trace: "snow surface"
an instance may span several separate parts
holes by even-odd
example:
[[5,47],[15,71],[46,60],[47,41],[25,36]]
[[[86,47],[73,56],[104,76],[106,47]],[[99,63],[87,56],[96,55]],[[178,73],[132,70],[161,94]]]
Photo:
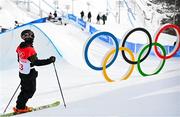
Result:
[[[179,58],[173,58],[167,61],[162,71],[158,75],[143,77],[135,70],[129,79],[124,81],[118,79],[125,73],[125,68],[130,65],[125,63],[121,57],[107,70],[111,78],[118,81],[117,82],[109,83],[105,81],[101,71],[96,71],[89,69],[85,63],[84,65],[83,50],[86,42],[90,35],[84,33],[79,29],[70,24],[66,26],[59,26],[49,23],[45,24],[39,24],[35,26],[28,26],[11,31],[5,34],[1,35],[1,57],[2,62],[1,67],[1,85],[0,98],[1,102],[0,109],[2,112],[19,83],[18,72],[18,64],[16,60],[16,56],[15,49],[20,42],[21,41],[19,35],[22,30],[28,28],[34,31],[36,36],[34,45],[37,50],[39,58],[46,58],[54,54],[57,58],[56,65],[67,107],[66,110],[63,106],[61,95],[59,91],[54,70],[52,65],[37,67],[39,74],[37,81],[37,90],[33,98],[29,100],[27,105],[32,106],[36,106],[46,104],[57,100],[61,100],[61,105],[58,107],[37,112],[29,113],[21,115],[19,116],[179,116],[180,114],[179,108],[180,104],[179,100],[180,96],[180,86],[179,88],[180,81],[178,72],[180,67],[175,64],[179,64]],[[90,61],[95,62],[96,60],[100,62],[99,57],[104,57],[100,54],[106,53],[107,48],[111,48],[105,44],[96,40],[90,47],[91,49],[89,56],[94,56]],[[159,60],[155,57],[151,57],[143,63],[144,69],[148,71],[153,69],[158,66]],[[54,47],[49,41],[47,37],[38,29],[36,27],[40,28],[52,41],[62,55],[62,57],[58,54]],[[17,93],[8,109],[9,112],[15,104]],[[153,66],[149,63],[157,64],[158,65]],[[96,52],[98,51],[103,51],[100,53]],[[8,64],[10,60],[12,64]],[[56,29],[53,32],[52,29]]]
[[[127,71],[130,65],[126,63],[120,54],[113,65],[107,69],[108,75],[117,82],[108,83],[104,78],[102,71],[95,71],[88,67],[84,59],[84,49],[86,43],[91,36],[85,32],[71,24],[66,26],[60,25],[55,25],[51,23],[44,23],[42,24],[38,24],[34,26],[26,26],[4,33],[0,35],[0,58],[1,62],[0,67],[0,113],[2,113],[20,81],[18,77],[18,67],[17,56],[15,51],[18,44],[22,41],[19,36],[21,31],[28,28],[35,32],[35,39],[34,46],[38,54],[38,58],[47,58],[52,55],[56,56],[56,67],[63,92],[67,108],[64,108],[62,99],[57,82],[54,70],[53,65],[49,65],[41,67],[36,67],[39,75],[37,79],[37,90],[33,98],[28,101],[27,105],[35,107],[36,106],[50,103],[57,100],[61,100],[61,105],[57,107],[36,112],[24,114],[19,116],[65,116],[129,116],[164,116],[180,116],[180,89],[179,58],[174,58],[167,60],[163,69],[159,74],[146,77],[142,77],[136,68],[128,80],[121,80],[121,78]],[[101,66],[102,61],[106,54],[113,47],[95,39],[90,47],[89,55],[90,61],[97,66]],[[161,59],[155,56],[149,56],[141,65],[144,71],[150,73],[159,66]],[[106,26],[99,26],[98,28],[103,30],[107,29],[118,33],[114,33],[117,37],[121,37],[130,27],[121,30],[123,34],[119,36],[118,29],[111,26],[110,24]],[[20,90],[19,90],[13,99],[7,111],[8,112],[12,111],[12,107],[15,106],[17,97]],[[132,37],[141,36],[137,34]],[[154,29],[149,31],[154,32]],[[115,27],[114,23],[111,24]],[[79,7],[75,9],[81,9]],[[169,41],[165,42],[163,43],[168,43]],[[124,19],[128,20],[127,17]],[[26,19],[25,14],[24,17]]]

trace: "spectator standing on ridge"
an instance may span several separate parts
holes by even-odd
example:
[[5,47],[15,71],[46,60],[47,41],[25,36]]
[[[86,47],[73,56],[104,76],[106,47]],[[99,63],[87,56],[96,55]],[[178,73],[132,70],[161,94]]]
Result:
[[82,11],[80,12],[81,18],[82,20],[84,17],[84,11]]
[[97,18],[97,24],[100,24],[100,15],[98,13],[96,20]]
[[51,21],[52,19],[52,13],[50,12],[48,16],[47,20]]
[[14,21],[15,25],[14,26],[15,28],[19,26],[18,20],[17,22],[16,20]]
[[105,24],[106,19],[107,21],[107,17],[104,13],[102,17],[103,23],[104,26]]
[[88,13],[88,22],[91,22],[91,18],[92,16],[90,10]]
[[53,16],[54,14],[54,19],[58,18],[57,17],[57,12],[55,10],[54,12]]

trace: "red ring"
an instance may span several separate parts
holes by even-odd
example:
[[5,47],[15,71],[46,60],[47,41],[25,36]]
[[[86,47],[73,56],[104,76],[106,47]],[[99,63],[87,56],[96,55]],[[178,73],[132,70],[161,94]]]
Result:
[[161,33],[165,30],[169,28],[174,28],[177,34],[178,31],[177,37],[179,38],[179,45],[176,46],[179,46],[175,48],[176,50],[171,54],[167,56],[168,55],[165,56],[161,55],[158,50],[157,47],[158,46],[154,46],[155,53],[159,56],[157,57],[159,57],[163,59],[168,59],[175,55],[178,50],[179,50],[180,46],[180,28],[178,26],[171,24],[167,24],[165,25],[160,29],[155,38],[155,43],[157,43],[158,38],[160,34]]

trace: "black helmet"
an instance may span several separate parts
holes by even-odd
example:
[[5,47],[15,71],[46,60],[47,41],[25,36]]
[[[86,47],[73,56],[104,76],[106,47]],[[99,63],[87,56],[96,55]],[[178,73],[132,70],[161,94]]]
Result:
[[30,30],[28,29],[21,32],[21,38],[26,41],[28,40],[32,40],[33,42],[35,35],[34,37],[34,33]]

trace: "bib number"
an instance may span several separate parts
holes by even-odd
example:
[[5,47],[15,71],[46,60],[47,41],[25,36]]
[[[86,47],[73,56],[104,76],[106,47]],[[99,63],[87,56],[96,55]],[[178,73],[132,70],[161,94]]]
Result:
[[22,70],[23,70],[23,64],[19,64],[19,69]]
[[30,61],[28,60],[23,59],[19,60],[19,72],[23,74],[29,74],[30,72],[31,67],[30,66]]

